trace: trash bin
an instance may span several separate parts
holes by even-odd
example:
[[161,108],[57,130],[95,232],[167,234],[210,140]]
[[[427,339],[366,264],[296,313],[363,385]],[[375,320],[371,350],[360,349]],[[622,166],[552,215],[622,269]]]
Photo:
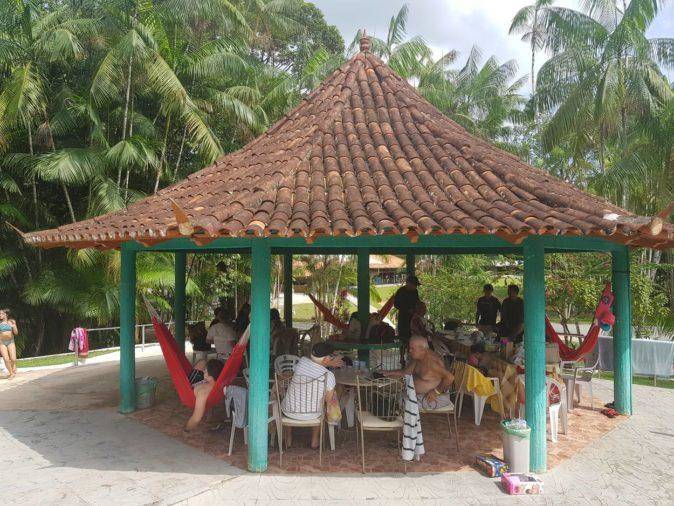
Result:
[[135,378],[136,400],[136,409],[143,409],[148,408],[154,405],[156,389],[158,383],[156,378],[150,377]]
[[528,473],[530,460],[530,435],[531,429],[526,425],[526,421],[518,419],[516,420],[506,420],[502,422],[503,431],[502,435],[503,445],[504,460],[508,465],[509,473]]

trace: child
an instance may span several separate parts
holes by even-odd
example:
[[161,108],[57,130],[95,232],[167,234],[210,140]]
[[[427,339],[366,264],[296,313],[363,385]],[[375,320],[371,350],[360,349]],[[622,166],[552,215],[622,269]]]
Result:
[[469,356],[467,360],[468,365],[470,365],[480,370],[483,374],[487,374],[487,370],[483,362],[483,358],[485,351],[485,347],[483,343],[479,343],[471,346]]

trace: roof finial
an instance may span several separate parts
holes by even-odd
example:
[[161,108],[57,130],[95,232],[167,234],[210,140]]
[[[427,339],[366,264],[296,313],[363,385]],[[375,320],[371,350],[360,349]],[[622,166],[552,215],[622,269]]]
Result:
[[360,51],[363,52],[369,52],[371,46],[370,44],[370,40],[366,33],[366,29],[362,29],[361,33],[360,44]]

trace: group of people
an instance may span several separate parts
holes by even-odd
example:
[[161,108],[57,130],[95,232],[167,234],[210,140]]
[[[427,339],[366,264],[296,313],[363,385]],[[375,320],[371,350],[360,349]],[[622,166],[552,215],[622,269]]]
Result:
[[[478,329],[486,333],[491,332],[495,332],[500,337],[508,338],[511,342],[521,342],[524,330],[524,305],[523,300],[519,295],[519,287],[513,283],[508,286],[508,296],[501,302],[493,295],[494,287],[490,284],[485,284],[483,288],[483,296],[478,299],[476,305],[476,313],[475,322]],[[497,324],[497,318],[500,313],[500,320]]]

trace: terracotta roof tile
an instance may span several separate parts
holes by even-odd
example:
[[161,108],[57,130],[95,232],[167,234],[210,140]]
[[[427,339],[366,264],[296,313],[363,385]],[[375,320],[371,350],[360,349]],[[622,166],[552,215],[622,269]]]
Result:
[[674,246],[674,226],[667,223],[656,237],[644,231],[644,220],[625,223],[603,219],[608,212],[631,218],[630,213],[565,183],[474,136],[434,108],[378,58],[366,51],[346,62],[285,117],[239,151],[227,155],[184,180],[130,206],[124,210],[53,229],[25,235],[27,241],[38,246],[113,247],[132,238],[151,243],[181,236],[173,208],[173,202],[186,213],[196,238],[254,235],[291,236],[386,234],[390,233],[447,234],[498,233],[500,237],[521,240],[523,234],[599,235],[630,244],[660,247]]

